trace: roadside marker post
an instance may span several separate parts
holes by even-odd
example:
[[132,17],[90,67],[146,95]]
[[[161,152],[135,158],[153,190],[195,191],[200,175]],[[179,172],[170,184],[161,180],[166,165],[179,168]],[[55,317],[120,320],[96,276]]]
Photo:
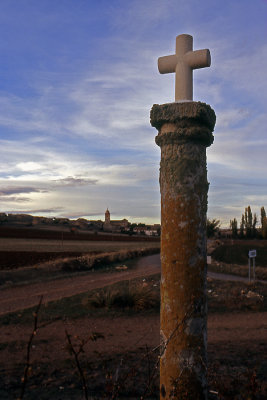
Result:
[[255,250],[250,250],[248,254],[248,263],[249,271],[248,275],[249,279],[249,282],[251,282],[251,259],[254,261],[252,261],[253,263],[253,280],[255,283],[255,259],[257,255],[257,251]]

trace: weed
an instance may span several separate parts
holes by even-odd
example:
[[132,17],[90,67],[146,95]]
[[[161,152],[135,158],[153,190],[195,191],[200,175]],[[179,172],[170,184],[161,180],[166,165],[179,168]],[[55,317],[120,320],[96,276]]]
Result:
[[[213,263],[208,266],[208,268],[210,271],[227,274],[240,276],[248,279],[248,265],[227,264],[222,262],[218,263]],[[265,267],[259,267],[257,265],[255,271],[256,279],[263,280],[267,280],[267,268]]]
[[158,308],[160,303],[159,293],[151,288],[140,285],[132,284],[128,281],[129,282],[123,282],[118,285],[114,285],[110,287],[99,290],[95,292],[88,296],[87,303],[89,307],[98,308],[105,308],[109,309],[111,308],[126,309],[143,310],[155,308]]
[[31,353],[31,349],[33,340],[37,333],[38,325],[37,327],[38,321],[38,314],[42,303],[43,295],[42,297],[41,295],[40,300],[35,312],[33,314],[34,320],[34,324],[33,329],[28,342],[27,348],[26,361],[24,371],[24,375],[21,380],[22,383],[20,395],[18,399],[18,400],[22,400],[24,396],[25,392],[25,389],[28,381],[28,377],[30,376],[32,370],[30,357]]

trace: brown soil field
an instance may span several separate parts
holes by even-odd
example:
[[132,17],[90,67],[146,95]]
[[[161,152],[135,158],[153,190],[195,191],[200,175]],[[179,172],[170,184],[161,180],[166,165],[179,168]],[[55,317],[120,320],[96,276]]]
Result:
[[154,242],[143,241],[139,239],[139,241],[122,242],[120,241],[74,241],[72,240],[64,241],[41,239],[4,238],[0,238],[0,252],[29,252],[42,253],[46,252],[51,253],[80,253],[105,252],[127,250],[135,250],[141,248],[160,248],[160,243]]
[[[157,363],[159,339],[159,314],[116,315],[111,313],[104,317],[98,316],[73,320],[55,321],[40,327],[31,347],[31,366],[26,389],[25,399],[83,399],[83,392],[77,367],[66,340],[66,329],[77,351],[82,341],[89,340],[83,347],[84,352],[80,354],[80,364],[85,373],[90,399],[139,399],[143,398],[158,399],[158,368]],[[267,350],[266,337],[266,321],[267,313],[244,313],[238,314],[226,313],[222,315],[210,314],[208,321],[208,350],[209,366],[208,370],[210,393],[209,399],[266,399],[266,372],[267,368],[265,355]],[[2,327],[1,337],[2,359],[6,361],[1,364],[0,393],[2,399],[12,399],[19,395],[21,388],[21,380],[24,372],[27,344],[33,328],[28,325]],[[103,338],[93,340],[102,334]]]
[[159,237],[152,237],[142,236],[140,240],[140,236],[131,236],[124,234],[98,233],[83,231],[77,231],[75,234],[63,228],[62,228],[61,232],[58,228],[43,229],[27,228],[23,227],[17,228],[5,226],[0,226],[0,238],[11,238],[34,239],[59,240],[75,240],[82,241],[80,240],[91,241],[111,241],[113,240],[125,242],[138,242],[142,241],[147,242],[158,242],[160,241]]
[[[69,257],[78,257],[83,255],[85,253],[73,252],[43,252],[21,251],[0,251],[0,270],[5,269],[14,269],[19,268],[25,266],[30,266],[54,260],[58,258]],[[92,252],[92,254],[96,254],[96,252]]]
[[[42,305],[38,315],[38,328],[30,347],[30,368],[28,372],[24,399],[85,399],[80,378],[72,349],[66,339],[66,332],[70,335],[71,343],[79,354],[78,358],[80,367],[83,372],[88,390],[88,399],[158,399],[159,372],[158,368],[159,344],[159,317],[158,306],[139,310],[124,307],[92,308],[88,300],[89,294],[85,293],[75,297]],[[267,329],[267,284],[249,285],[243,282],[218,281],[208,278],[209,313],[208,322],[208,359],[209,399],[231,400],[266,399],[267,391],[267,364],[265,355],[267,351],[266,333]],[[0,373],[0,398],[4,400],[18,398],[21,391],[29,339],[33,331],[34,317],[31,311],[17,311],[9,316],[1,318],[0,345],[1,354]],[[138,278],[136,284],[159,294],[159,274],[144,278]]]
[[114,251],[119,251],[127,249],[132,250],[149,247],[160,247],[159,238],[139,237],[134,237],[126,235],[81,232],[77,231],[75,234],[70,232],[64,227],[61,232],[57,228],[43,229],[38,229],[22,227],[18,227],[0,226],[0,270],[5,270],[18,268],[26,266],[32,266],[38,264],[55,260],[59,258],[74,257],[78,257],[84,254],[95,254]]

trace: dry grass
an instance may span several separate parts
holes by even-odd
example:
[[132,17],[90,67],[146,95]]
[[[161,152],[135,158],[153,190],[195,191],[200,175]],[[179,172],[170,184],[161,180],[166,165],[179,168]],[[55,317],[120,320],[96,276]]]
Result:
[[96,254],[84,254],[83,256],[75,257],[61,257],[56,259],[26,267],[16,269],[0,271],[0,286],[18,284],[27,284],[37,282],[63,278],[67,276],[73,276],[82,272],[85,273],[90,270],[103,270],[107,267],[109,271],[115,270],[117,263],[121,263],[128,260],[147,255],[158,253],[160,249],[151,246],[132,250],[123,249],[125,250]]
[[[237,240],[235,241],[229,241],[223,242],[218,246],[210,253],[213,261],[211,265],[208,266],[209,270],[220,273],[236,275],[244,277],[248,277],[248,251],[252,249],[257,249],[257,256],[255,261],[256,269],[256,279],[263,280],[267,280],[267,252],[266,241],[260,240],[245,241]],[[251,274],[252,272],[252,264],[251,266]]]
[[59,269],[58,267],[64,271],[75,271],[79,270],[97,268],[126,260],[135,258],[151,254],[158,252],[157,248],[150,247],[145,248],[127,249],[111,252],[104,252],[100,254],[94,255],[85,255],[78,257],[70,257],[61,260],[55,261],[53,268]]
[[[227,274],[240,276],[248,278],[248,265],[227,264],[222,262],[213,262],[212,264],[207,267],[210,271]],[[261,280],[267,280],[267,268],[265,267],[257,267],[256,265],[255,272],[256,279]],[[252,267],[251,268],[251,274],[253,274]]]
[[233,241],[233,243],[225,243],[215,248],[211,254],[212,258],[219,262],[230,264],[245,265],[248,263],[248,255],[249,251],[253,249],[257,250],[256,265],[263,267],[267,267],[267,251],[266,242],[259,240],[255,240],[248,242],[246,240],[242,241]]
[[137,311],[140,310],[152,309],[154,308],[159,309],[160,301],[158,285],[156,291],[154,286],[150,287],[139,282],[138,284],[134,281],[126,281],[112,286],[101,289],[90,294],[87,299],[84,300],[89,307],[97,308],[116,309],[132,309]]

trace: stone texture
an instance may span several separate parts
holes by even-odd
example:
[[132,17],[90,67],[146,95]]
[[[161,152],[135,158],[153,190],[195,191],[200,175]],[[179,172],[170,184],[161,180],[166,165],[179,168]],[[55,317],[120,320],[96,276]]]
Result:
[[206,161],[206,149],[213,141],[212,133],[215,122],[215,113],[208,105],[201,103],[186,102],[158,105],[154,105],[151,111],[151,124],[159,130],[156,142],[161,148],[160,182],[161,196],[161,259],[162,267],[161,290],[161,341],[162,353],[160,367],[161,399],[191,399],[198,400],[207,399],[206,360],[206,320],[207,316],[206,297],[206,221],[208,187]]
[[214,110],[208,105],[202,102],[182,102],[180,103],[168,103],[160,105],[154,104],[151,110],[150,119],[151,125],[159,130],[164,124],[169,123],[175,123],[175,124],[179,122],[185,124],[188,122],[192,124],[198,124],[198,126],[207,126],[210,130],[212,132],[214,128],[216,120],[216,116]]

